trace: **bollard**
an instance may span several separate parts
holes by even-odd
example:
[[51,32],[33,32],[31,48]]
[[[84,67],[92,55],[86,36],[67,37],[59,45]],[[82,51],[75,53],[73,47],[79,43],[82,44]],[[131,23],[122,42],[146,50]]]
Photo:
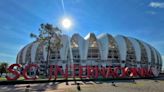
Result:
[[132,83],[137,84],[135,80],[132,81],[134,82]]
[[66,85],[69,85],[67,78],[66,80]]
[[26,92],[30,92],[30,85],[27,85],[25,91]]
[[77,83],[77,90],[80,91],[81,91],[80,83]]
[[116,86],[114,82],[112,80],[112,86]]

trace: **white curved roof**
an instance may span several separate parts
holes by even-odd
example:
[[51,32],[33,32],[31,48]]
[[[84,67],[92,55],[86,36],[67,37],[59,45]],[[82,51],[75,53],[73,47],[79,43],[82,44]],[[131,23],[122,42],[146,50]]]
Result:
[[39,42],[34,42],[36,43],[32,44],[31,51],[31,62],[35,62],[35,58],[36,54],[35,54],[39,44]]
[[[118,53],[119,61],[126,61],[123,63],[126,63],[127,57],[127,45],[126,40],[125,42],[125,36],[119,35],[112,37],[111,35],[107,34],[102,34],[96,37],[97,36],[93,33],[89,33],[85,38],[82,37],[78,34],[74,34],[71,38],[70,40],[67,35],[63,35],[61,39],[63,46],[60,50],[60,54],[61,60],[67,60],[69,55],[69,51],[71,46],[70,47],[70,43],[74,42],[79,45],[78,46],[77,49],[78,47],[80,58],[80,60],[83,61],[88,59],[89,43],[90,40],[94,40],[97,44],[98,48],[97,48],[99,52],[100,56],[98,59],[99,60],[108,60],[109,57],[108,56],[110,48],[109,49],[110,40],[112,39],[114,40],[117,47]],[[18,53],[17,58],[17,63],[27,63],[30,61],[34,63],[35,63],[38,50],[37,48],[40,46],[42,46],[43,45],[39,43],[41,42],[36,42],[36,41],[27,45]],[[151,53],[151,49],[154,55],[153,58],[155,58],[155,63],[159,63],[161,66],[162,62],[162,61],[160,53],[154,48],[148,44],[142,41],[140,41],[143,45],[145,49],[147,54],[148,61],[150,64],[152,60]],[[130,37],[126,37],[131,43],[133,48],[134,48],[135,54],[135,61],[141,62],[141,48],[139,42],[134,38]],[[45,46],[43,46],[42,51],[44,60],[46,61],[47,56],[47,52]],[[27,51],[31,51],[30,54],[30,58],[28,58],[32,60],[26,60],[27,55]],[[103,63],[103,65],[107,65],[107,63]],[[32,50],[27,50],[30,49]]]
[[130,40],[134,48],[136,57],[136,61],[141,61],[141,49],[139,43],[133,38],[129,37],[128,39]]
[[25,62],[27,51],[27,49],[31,46],[33,42],[29,44],[23,49],[22,62],[23,63],[27,63]]
[[126,57],[127,53],[125,52],[127,52],[127,48],[126,43],[124,37],[125,36],[119,35],[115,37],[115,39],[117,43],[120,55],[120,60],[122,61],[126,61]]

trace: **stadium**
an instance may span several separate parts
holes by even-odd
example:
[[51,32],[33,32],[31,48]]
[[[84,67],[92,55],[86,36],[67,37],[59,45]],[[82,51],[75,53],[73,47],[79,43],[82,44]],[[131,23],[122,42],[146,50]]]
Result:
[[160,53],[153,47],[145,42],[131,37],[128,37],[120,35],[115,36],[115,37],[109,34],[102,34],[97,36],[93,33],[88,33],[88,35],[84,38],[78,34],[74,34],[70,37],[66,35],[62,35],[61,38],[62,47],[60,49],[52,48],[47,58],[47,52],[46,45],[42,42],[36,40],[36,41],[30,43],[20,50],[17,56],[17,58],[16,63],[24,65],[29,64],[37,64],[41,66],[43,66],[47,64],[49,65],[56,64],[63,68],[65,68],[67,64],[68,65],[75,64],[83,66],[90,65],[90,66],[107,67],[115,67],[119,66],[124,67],[149,68],[147,69],[154,67],[157,71],[157,75],[161,72],[162,66],[162,61]]

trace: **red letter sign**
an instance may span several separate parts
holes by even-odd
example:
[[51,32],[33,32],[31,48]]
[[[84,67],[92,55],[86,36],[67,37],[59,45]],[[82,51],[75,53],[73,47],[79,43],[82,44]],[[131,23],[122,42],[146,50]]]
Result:
[[31,64],[27,65],[23,71],[23,75],[26,80],[35,80],[37,77],[38,76],[30,77],[27,75],[27,70],[31,68],[32,67],[36,67],[37,68],[39,67],[35,64]]
[[6,76],[7,81],[8,80],[16,80],[20,77],[20,73],[12,69],[16,66],[19,68],[22,66],[19,64],[12,64],[7,70],[11,73],[15,75],[16,76],[12,78],[8,76]]

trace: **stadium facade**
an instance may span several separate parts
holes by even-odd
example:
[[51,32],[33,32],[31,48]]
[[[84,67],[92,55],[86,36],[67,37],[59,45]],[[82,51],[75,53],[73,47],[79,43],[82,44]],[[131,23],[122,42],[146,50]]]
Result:
[[43,43],[39,41],[35,41],[31,43],[30,43],[20,50],[20,52],[18,53],[16,62],[23,65],[28,64],[34,64],[45,65],[46,63],[47,58],[48,58],[49,62],[48,63],[49,65],[56,64],[65,69],[66,65],[75,64],[83,66],[89,65],[91,66],[95,66],[102,67],[100,66],[107,67],[114,67],[118,66],[125,67],[135,67],[139,68],[141,67],[148,68],[148,69],[153,67],[158,71],[157,75],[161,72],[162,66],[162,59],[160,54],[155,48],[148,44],[143,41],[131,37],[121,36],[123,35],[118,35],[114,37],[112,35],[108,34],[102,34],[98,36],[97,37],[94,33],[90,33],[84,38],[78,34],[74,34],[71,38],[66,35],[62,35],[61,40],[62,44],[62,48],[60,49],[52,49],[49,55],[49,57],[47,57],[47,53],[46,45]]

